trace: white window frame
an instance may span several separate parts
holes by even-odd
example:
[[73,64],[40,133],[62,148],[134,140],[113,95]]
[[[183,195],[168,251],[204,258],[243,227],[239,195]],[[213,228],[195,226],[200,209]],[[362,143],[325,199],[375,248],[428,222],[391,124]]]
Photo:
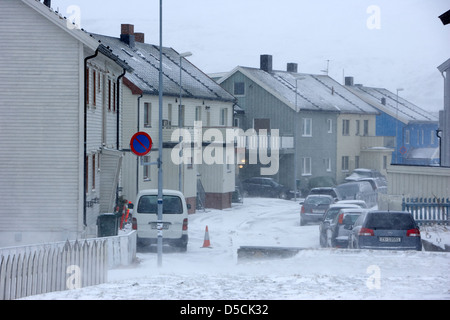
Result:
[[312,161],[311,157],[305,157],[303,158],[302,159],[302,176],[308,176],[312,175]]
[[312,118],[304,118],[302,119],[303,123],[303,127],[302,136],[305,137],[312,137]]

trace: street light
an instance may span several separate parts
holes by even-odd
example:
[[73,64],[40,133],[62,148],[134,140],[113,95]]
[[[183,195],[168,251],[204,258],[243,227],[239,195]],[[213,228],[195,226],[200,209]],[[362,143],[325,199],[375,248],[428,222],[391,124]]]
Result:
[[398,142],[398,108],[399,92],[405,90],[402,88],[397,88],[396,93],[396,154],[395,152],[396,158],[396,164],[398,164],[398,151],[399,153]]
[[[179,58],[180,60],[180,87],[179,98],[178,119],[178,127],[181,129],[181,119],[182,109],[181,111],[182,105],[182,59],[193,55],[192,54],[191,52],[184,52],[186,53],[181,53]],[[183,193],[182,186],[182,171],[183,161],[181,161],[179,165],[179,191]],[[181,131],[182,130],[179,130],[180,134],[179,138],[180,152],[180,157],[182,157],[183,149],[182,144],[182,140]]]

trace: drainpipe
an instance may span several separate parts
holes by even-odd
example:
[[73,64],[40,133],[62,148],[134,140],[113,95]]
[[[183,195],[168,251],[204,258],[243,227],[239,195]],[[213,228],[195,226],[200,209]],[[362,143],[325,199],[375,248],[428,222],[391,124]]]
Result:
[[439,141],[439,166],[441,166],[442,160],[441,161],[442,153],[442,147],[441,142],[442,144],[442,138],[440,134],[442,133],[442,130],[438,129],[436,131],[436,135]]
[[84,60],[84,117],[84,149],[83,168],[84,166],[83,195],[84,202],[83,211],[83,223],[86,228],[87,226],[87,210],[86,206],[87,196],[86,198],[87,190],[86,186],[87,182],[86,180],[87,176],[87,168],[86,164],[87,150],[87,109],[88,105],[87,98],[88,100],[87,93],[86,79],[87,77],[87,64],[88,60],[94,59],[98,55],[99,49],[97,48],[94,55],[86,57]]

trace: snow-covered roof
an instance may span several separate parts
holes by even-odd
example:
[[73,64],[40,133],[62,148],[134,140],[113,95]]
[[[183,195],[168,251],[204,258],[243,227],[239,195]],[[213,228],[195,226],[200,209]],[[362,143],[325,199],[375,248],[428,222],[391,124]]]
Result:
[[[130,47],[129,45],[117,38],[97,34],[93,34],[93,37],[109,48],[113,54],[117,55],[119,59],[123,60],[135,70],[126,75],[127,79],[142,90],[145,94],[158,95],[159,83],[160,54],[159,50],[159,46],[138,42],[136,40],[134,47]],[[231,102],[235,101],[234,97],[214,81],[183,57],[182,59],[182,95],[186,98],[193,98],[224,101]],[[163,85],[164,95],[173,96],[180,96],[180,54],[171,48],[163,47],[162,51],[163,57]]]
[[[323,111],[342,113],[361,113],[378,114],[378,111],[369,104],[350,92],[343,86],[327,75],[320,75],[308,74],[284,71],[277,71],[267,72],[258,68],[242,67],[238,67],[217,82],[221,83],[237,72],[241,72],[280,100],[295,110],[296,106],[298,110]],[[297,86],[297,95],[296,92],[296,84]]]
[[438,122],[438,118],[431,113],[404,99],[399,95],[397,105],[397,97],[396,93],[393,93],[386,89],[382,88],[367,87],[360,85],[356,85],[354,86],[345,86],[351,91],[372,105],[379,110],[386,113],[395,118],[396,118],[406,124],[410,122]]

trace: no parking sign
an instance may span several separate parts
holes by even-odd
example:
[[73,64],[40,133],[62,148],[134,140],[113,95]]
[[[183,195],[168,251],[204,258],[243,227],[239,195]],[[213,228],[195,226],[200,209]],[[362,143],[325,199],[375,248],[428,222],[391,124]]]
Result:
[[131,150],[135,155],[140,156],[144,156],[148,154],[151,150],[152,146],[152,140],[150,136],[145,132],[137,132],[131,139],[130,144]]

